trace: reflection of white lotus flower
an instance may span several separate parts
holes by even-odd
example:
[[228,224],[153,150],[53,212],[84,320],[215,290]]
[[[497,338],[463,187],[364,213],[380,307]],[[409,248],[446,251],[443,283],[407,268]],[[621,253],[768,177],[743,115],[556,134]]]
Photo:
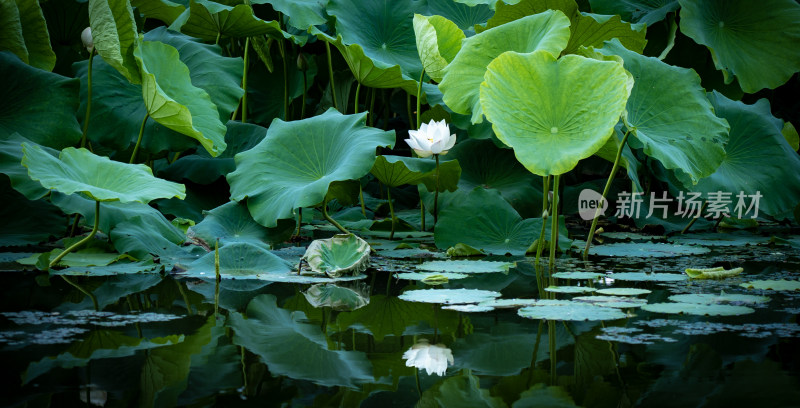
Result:
[[430,345],[427,339],[421,339],[403,354],[403,359],[406,359],[406,366],[426,370],[428,375],[435,373],[440,376],[445,374],[448,365],[454,365],[454,359],[451,350],[447,348],[442,344]]
[[423,123],[418,130],[409,130],[410,139],[405,139],[406,143],[421,157],[427,157],[433,154],[446,154],[454,145],[456,141],[456,135],[450,133],[449,127],[444,120],[437,122],[432,120],[427,124]]
[[81,34],[81,39],[85,48],[91,53],[92,52],[94,47],[92,34],[91,29],[90,27],[86,27]]

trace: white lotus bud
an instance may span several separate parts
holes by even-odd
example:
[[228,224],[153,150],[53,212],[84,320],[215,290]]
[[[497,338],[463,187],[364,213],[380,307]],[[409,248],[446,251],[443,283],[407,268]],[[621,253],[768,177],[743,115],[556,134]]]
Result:
[[93,51],[94,47],[93,39],[91,29],[91,27],[86,27],[81,34],[81,39],[85,48],[91,53]]

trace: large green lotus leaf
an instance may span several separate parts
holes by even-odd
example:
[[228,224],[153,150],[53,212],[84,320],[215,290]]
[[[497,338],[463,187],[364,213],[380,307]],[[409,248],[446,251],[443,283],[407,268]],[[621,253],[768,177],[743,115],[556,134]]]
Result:
[[483,301],[495,299],[500,296],[499,292],[494,291],[471,289],[424,289],[422,290],[409,290],[400,295],[399,298],[406,301],[417,302],[440,304],[459,304],[478,303]]
[[[498,191],[477,187],[469,193],[462,195],[441,210],[434,235],[437,248],[446,249],[462,243],[490,254],[503,255],[507,253],[514,255],[524,255],[529,246],[538,238],[541,231],[541,218],[522,219],[509,203],[503,199]],[[568,234],[560,219],[560,245],[564,248],[569,248]],[[476,208],[491,208],[493,211],[475,211]],[[548,232],[551,227],[549,221],[546,226]],[[551,236],[546,231],[546,237]]]
[[288,18],[287,24],[301,30],[306,30],[312,26],[321,25],[327,22],[325,11],[325,7],[327,6],[328,0],[254,0],[250,3],[257,4],[263,4],[267,3],[271,5],[273,9],[282,13]]
[[150,217],[136,216],[117,224],[109,235],[117,251],[121,253],[127,253],[138,259],[145,259],[148,255],[161,256],[167,257],[180,249],[179,245],[186,241],[186,235],[170,223],[150,223]]
[[[88,249],[69,253],[58,262],[57,266],[78,267],[107,266],[120,260],[124,259],[131,260],[130,256],[120,254],[115,252],[111,253],[100,251],[96,249]],[[32,266],[36,265],[39,257],[44,254],[37,253],[25,258],[16,260],[16,262],[22,265]],[[48,252],[49,258],[54,258],[63,252],[63,249],[58,248]]]
[[404,73],[412,78],[419,78],[422,68],[417,52],[413,24],[413,14],[419,11],[420,3],[407,0],[384,1],[380,0],[331,0],[328,5],[327,12],[336,18],[336,32],[342,36],[345,45],[359,44],[363,49],[364,54],[374,61],[382,63],[387,67],[399,65]]
[[713,0],[705,1],[681,0],[680,25],[681,31],[698,43],[707,46],[711,51],[715,66],[723,72],[726,83],[730,83],[735,75],[743,91],[753,93],[764,88],[773,89],[783,84],[796,72],[800,70],[800,49],[797,45],[800,41],[800,4],[792,0],[771,0],[763,2],[755,2],[744,0]]
[[270,125],[266,137],[254,148],[236,155],[237,170],[227,175],[231,188],[231,198],[237,201],[247,199],[248,208],[256,221],[268,227],[276,227],[278,219],[293,218],[295,208],[314,206],[322,202],[327,193],[329,185],[334,181],[357,180],[368,173],[375,161],[375,149],[380,146],[393,146],[395,141],[394,133],[365,126],[367,112],[354,115],[343,115],[332,108],[320,115],[294,122],[285,122],[277,119]]
[[549,9],[562,11],[570,20],[570,29],[571,33],[568,44],[563,51],[564,54],[575,53],[580,46],[603,46],[603,41],[618,38],[626,48],[642,53],[646,43],[645,34],[645,24],[632,24],[621,21],[620,16],[591,14],[579,12],[577,3],[573,0],[524,0],[514,4],[498,3],[495,15],[487,22],[486,29],[490,29],[523,17],[544,12]]
[[450,261],[428,261],[416,266],[416,269],[420,271],[437,272],[453,272],[462,274],[479,273],[493,273],[497,272],[508,273],[510,268],[516,265],[510,262],[494,261],[452,260]]
[[723,292],[719,295],[713,294],[698,294],[700,293],[672,295],[668,299],[674,302],[705,304],[726,303],[731,303],[758,304],[770,301],[770,297],[741,294],[727,294]]
[[224,124],[220,121],[217,109],[206,91],[192,84],[189,69],[180,59],[179,51],[170,45],[159,42],[144,41],[135,49],[135,57],[141,65],[142,77],[142,93],[149,116],[159,124],[197,140],[213,156],[217,156],[227,148],[224,138],[226,131]]
[[185,34],[206,40],[215,41],[220,37],[250,37],[264,35],[277,39],[289,38],[290,36],[282,31],[277,21],[264,21],[255,16],[252,7],[246,4],[239,4],[233,7],[207,0],[190,0],[189,7],[176,22],[180,25],[180,31]]
[[[257,246],[250,243],[241,242],[227,245],[219,248],[219,269],[221,277],[225,279],[255,279],[272,280],[269,276],[288,276],[293,270],[292,265],[266,249],[262,246]],[[196,261],[189,265],[186,274],[193,277],[215,277],[215,252],[211,251]]]
[[683,281],[688,280],[688,277],[682,274],[668,273],[631,272],[621,272],[608,275],[612,279],[621,281],[644,282],[664,282]]
[[0,247],[34,245],[48,240],[50,236],[64,236],[65,230],[63,214],[54,206],[45,200],[38,200],[32,201],[13,189],[6,181],[0,176],[0,194],[3,198],[3,204],[0,208],[0,216],[3,220],[3,231],[0,235]]
[[615,296],[635,296],[652,293],[652,291],[646,289],[628,288],[607,288],[603,289],[599,289],[596,293],[604,295]]
[[413,21],[417,48],[422,65],[426,73],[435,81],[441,82],[444,75],[444,69],[455,57],[461,47],[461,43],[465,36],[463,32],[455,23],[439,15],[429,17],[415,14]]
[[[160,230],[168,229],[171,224],[159,211],[148,205],[138,202],[125,202],[114,201],[103,203],[100,214],[99,229],[105,232],[113,230],[115,226],[132,218],[141,217],[151,229]],[[76,194],[66,195],[52,191],[50,198],[53,204],[60,208],[65,214],[79,214],[85,218],[87,225],[93,225],[95,214],[95,201]]]
[[78,102],[79,81],[35,68],[23,62],[9,51],[0,51],[0,77],[8,79],[0,92],[0,139],[6,139],[15,132],[36,143],[59,149],[76,143],[81,137],[81,130],[76,118]]
[[800,291],[800,281],[794,280],[786,280],[782,279],[780,280],[756,280],[740,284],[740,286],[749,289],[767,290],[784,291]]
[[642,310],[655,313],[678,314],[685,314],[703,316],[738,316],[753,313],[754,309],[744,306],[712,304],[686,303],[679,303],[655,303],[642,306]]
[[325,307],[329,307],[333,310],[340,311],[352,311],[363,307],[369,304],[370,298],[361,293],[357,290],[332,284],[316,284],[307,289],[303,294],[308,302],[315,308]]
[[475,33],[477,27],[486,23],[488,19],[494,15],[493,7],[487,4],[467,4],[467,2],[459,0],[427,0],[427,11],[421,14],[436,16],[441,16],[453,22],[469,36]]
[[616,40],[611,40],[598,52],[607,55],[617,55],[623,58],[625,69],[634,76],[635,82],[626,106],[626,114],[623,119],[632,136],[629,141],[632,147],[642,149],[645,154],[658,160],[668,169],[679,169],[690,177],[694,183],[714,172],[724,158],[724,146],[727,142],[729,127],[726,121],[717,117],[700,84],[700,78],[694,71],[672,66],[652,57],[646,57],[626,49]]
[[234,331],[234,343],[242,346],[259,356],[273,374],[287,376],[294,379],[308,380],[324,386],[336,386],[355,387],[357,383],[371,383],[375,381],[372,374],[372,367],[363,352],[329,349],[328,342],[319,325],[306,322],[306,316],[301,312],[293,312],[277,307],[275,295],[260,295],[252,300],[247,308],[247,320],[240,313],[231,313],[230,324]]
[[[710,193],[719,191],[731,193],[728,204],[721,202],[727,213],[737,217],[738,194],[743,193],[748,196],[763,195],[758,201],[758,211],[770,215],[777,216],[793,209],[800,200],[800,158],[784,138],[779,128],[774,125],[769,102],[764,98],[751,105],[729,99],[715,91],[708,96],[718,116],[727,120],[731,128],[728,142],[725,147],[726,155],[716,172],[698,182],[690,191],[703,192],[704,198]],[[755,217],[753,212],[746,213],[752,200],[750,197],[744,199],[744,206],[740,212],[742,218]]]
[[139,84],[142,80],[139,66],[134,57],[134,50],[137,46],[138,36],[137,27],[130,2],[126,0],[89,0],[89,14],[91,29],[91,35],[97,52],[107,63],[113,67],[132,83]]
[[460,190],[470,191],[477,187],[496,189],[514,208],[523,217],[541,216],[542,184],[542,179],[532,174],[514,158],[513,150],[499,148],[490,140],[467,139],[458,143],[446,156],[450,159],[457,159],[461,168],[461,176],[458,182]]
[[665,19],[668,13],[676,11],[680,6],[677,0],[627,0],[623,1],[615,0],[588,0],[594,13],[609,15],[620,15],[626,21],[637,23],[643,23],[650,26],[657,22]]
[[[514,149],[517,159],[531,172],[542,176],[563,174],[574,168],[578,161],[594,154],[605,144],[623,112],[628,95],[628,78],[620,63],[609,61],[600,61],[570,54],[557,60],[548,51],[537,51],[530,54],[506,53],[498,57],[488,66],[484,82],[481,86],[481,102],[485,113],[499,139]],[[507,106],[515,106],[512,111]]]
[[680,255],[695,255],[710,252],[708,248],[689,245],[685,245],[658,243],[647,242],[645,243],[629,242],[612,244],[596,245],[591,248],[589,254],[604,256],[644,257],[674,257]]
[[205,217],[202,222],[189,228],[189,236],[193,239],[200,239],[209,247],[213,247],[217,238],[222,245],[239,242],[247,242],[255,245],[266,246],[268,250],[270,244],[284,241],[291,235],[295,226],[295,220],[281,220],[276,228],[266,228],[255,222],[245,206],[236,202],[230,202],[209,211],[204,211]]
[[523,317],[531,319],[539,319],[563,321],[601,321],[623,319],[627,315],[618,309],[604,307],[578,302],[570,302],[566,304],[557,305],[528,306],[518,310],[518,314]]
[[[39,182],[31,179],[28,174],[28,170],[21,163],[24,154],[22,148],[22,143],[34,144],[30,140],[23,137],[16,133],[14,133],[5,139],[0,139],[0,172],[8,176],[12,187],[27,198],[33,200],[41,198],[48,194],[49,190],[43,188]],[[41,148],[46,152],[56,158],[60,151],[46,147]]]
[[481,122],[483,113],[479,92],[481,83],[484,79],[484,75],[490,62],[506,51],[514,51],[528,53],[539,49],[557,55],[565,48],[569,39],[569,21],[565,15],[559,11],[549,11],[532,16],[528,16],[478,34],[463,41],[461,49],[453,60],[445,69],[445,75],[439,87],[443,94],[445,104],[456,113],[472,114],[472,123]]
[[[377,157],[371,172],[380,182],[389,187],[397,187],[408,184],[414,185],[423,183],[429,191],[435,191],[436,187],[435,180],[436,162],[428,159],[383,155]],[[458,183],[461,170],[458,161],[454,160],[440,161],[439,170],[440,174],[439,185],[440,191],[455,191],[458,187]]]
[[589,293],[597,291],[594,287],[580,286],[549,286],[545,288],[545,291],[555,293],[578,294]]
[[[319,39],[328,42],[336,47],[340,52],[350,68],[356,80],[363,85],[373,88],[401,88],[411,94],[416,94],[418,86],[418,82],[409,78],[402,70],[399,65],[390,65],[380,60],[372,58],[365,53],[365,49],[359,43],[351,44],[344,43],[341,35],[338,35],[336,39],[316,30],[311,29]],[[337,84],[341,81],[337,80]]]
[[164,169],[157,172],[157,174],[172,180],[179,180],[186,179],[199,184],[209,184],[235,170],[234,156],[239,153],[248,150],[260,142],[266,134],[266,129],[260,126],[236,121],[228,121],[225,139],[227,146],[226,150],[217,157],[212,157],[206,150],[201,150],[194,154],[183,156]]
[[[142,120],[147,112],[143,99],[141,86],[131,84],[100,58],[95,58],[93,64],[93,97],[88,137],[92,142],[114,150],[126,150],[136,142]],[[243,64],[242,59],[223,57],[219,46],[203,44],[197,39],[159,27],[146,33],[143,38],[147,41],[159,41],[175,47],[180,54],[180,59],[189,69],[192,84],[206,91],[217,109],[221,123],[227,122],[243,94],[241,87]],[[140,150],[155,154],[165,151],[182,151],[195,147],[197,142],[165,127],[153,120],[147,120]],[[86,105],[88,74],[87,63],[84,61],[75,65],[76,76],[81,78],[82,86],[80,111],[85,111]]]
[[146,18],[153,18],[161,21],[168,25],[173,23],[185,10],[185,6],[169,0],[131,0],[131,6],[136,8],[140,14]]
[[26,0],[7,0],[0,3],[0,50],[9,50],[19,57],[22,61],[42,70],[52,71],[56,62],[56,56],[51,47],[47,25],[38,1]]
[[185,186],[153,177],[150,168],[144,165],[135,165],[115,162],[105,157],[98,156],[85,149],[65,148],[57,159],[38,146],[25,143],[23,147],[24,154],[22,164],[28,168],[30,177],[39,181],[45,188],[58,191],[65,194],[84,193],[96,201],[147,202],[158,198],[185,197]]
[[314,240],[307,248],[302,258],[307,262],[313,273],[321,275],[326,275],[333,278],[337,278],[341,276],[358,275],[364,272],[369,264],[371,247],[366,241],[353,234],[339,234],[331,238]]

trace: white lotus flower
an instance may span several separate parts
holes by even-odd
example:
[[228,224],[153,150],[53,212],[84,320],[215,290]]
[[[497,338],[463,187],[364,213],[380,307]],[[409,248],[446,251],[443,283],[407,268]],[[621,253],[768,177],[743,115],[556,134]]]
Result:
[[91,29],[90,27],[86,27],[82,32],[81,35],[81,39],[85,48],[91,53],[92,52],[94,47],[92,34]]
[[451,350],[447,348],[442,344],[430,345],[427,339],[421,339],[403,354],[403,359],[406,359],[406,366],[426,370],[428,375],[435,373],[440,376],[444,375],[448,366],[454,364],[454,359]]
[[456,135],[450,133],[449,127],[444,120],[437,122],[432,120],[427,124],[423,123],[418,130],[410,130],[409,133],[410,138],[404,141],[421,157],[428,157],[434,154],[446,154],[454,145],[456,141]]

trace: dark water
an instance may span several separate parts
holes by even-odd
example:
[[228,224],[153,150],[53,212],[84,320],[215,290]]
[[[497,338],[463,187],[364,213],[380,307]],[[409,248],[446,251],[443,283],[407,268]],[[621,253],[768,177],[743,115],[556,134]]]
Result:
[[[2,406],[76,406],[91,403],[106,406],[358,406],[553,407],[557,406],[774,407],[800,406],[800,329],[796,323],[800,308],[800,292],[750,291],[737,286],[751,279],[797,279],[800,262],[798,251],[790,247],[747,247],[720,248],[707,255],[650,260],[606,258],[587,263],[574,260],[561,263],[560,271],[648,271],[681,272],[686,266],[744,266],[744,275],[723,281],[655,283],[600,280],[593,286],[649,288],[648,303],[666,302],[669,295],[681,293],[732,293],[765,294],[771,298],[748,315],[718,317],[659,314],[630,308],[626,319],[603,322],[540,321],[519,317],[515,308],[479,313],[455,312],[434,304],[406,302],[396,297],[404,291],[426,285],[392,278],[392,271],[410,271],[419,260],[374,259],[366,280],[342,285],[370,295],[370,304],[351,312],[312,307],[302,293],[309,285],[222,280],[215,316],[215,282],[168,275],[127,275],[70,279],[96,296],[103,311],[95,312],[87,296],[60,277],[17,271],[1,273],[0,352],[4,382]],[[510,273],[484,274],[445,284],[443,288],[472,288],[500,291],[505,298],[541,296],[531,261],[520,258]],[[406,366],[403,354],[422,338],[451,350],[454,362],[442,377]]]

